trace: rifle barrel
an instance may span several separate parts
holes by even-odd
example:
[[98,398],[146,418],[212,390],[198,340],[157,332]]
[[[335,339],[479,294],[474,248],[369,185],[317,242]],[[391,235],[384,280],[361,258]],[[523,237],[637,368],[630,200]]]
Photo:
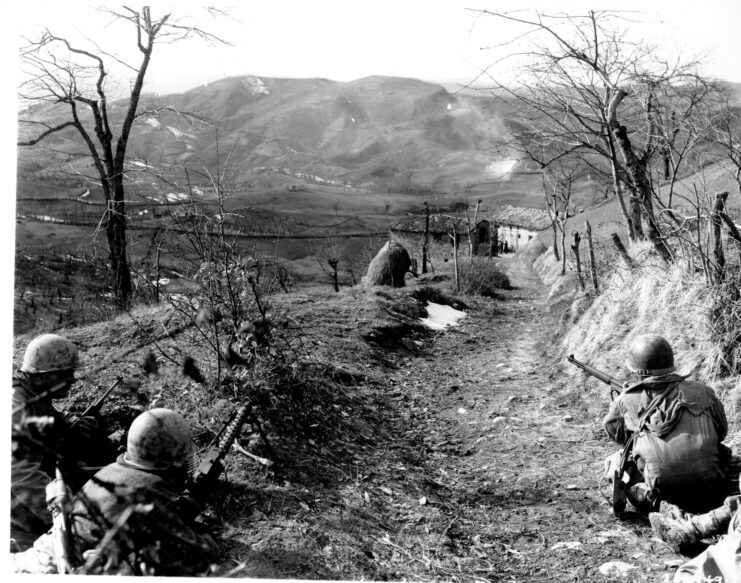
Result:
[[605,372],[588,365],[575,359],[573,355],[569,355],[567,358],[568,361],[581,369],[586,373],[596,378],[604,383],[616,388],[622,388],[623,384],[621,380]]

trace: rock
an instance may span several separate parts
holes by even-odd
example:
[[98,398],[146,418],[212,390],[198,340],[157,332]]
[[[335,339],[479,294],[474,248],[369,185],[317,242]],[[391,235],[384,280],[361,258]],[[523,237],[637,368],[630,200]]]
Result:
[[599,572],[604,576],[620,577],[623,578],[627,577],[630,571],[636,568],[635,566],[619,561],[611,561],[603,564],[599,567]]
[[506,424],[507,418],[502,416],[498,416],[492,420],[492,427],[495,427]]
[[577,550],[581,550],[582,543],[577,541],[563,541],[555,544],[549,549],[553,551],[560,550],[566,550],[570,551]]
[[466,409],[461,407],[457,411],[457,413],[463,415],[467,414],[467,410]]
[[575,419],[574,418],[572,415],[568,414],[562,418],[562,421],[567,422],[571,422]]

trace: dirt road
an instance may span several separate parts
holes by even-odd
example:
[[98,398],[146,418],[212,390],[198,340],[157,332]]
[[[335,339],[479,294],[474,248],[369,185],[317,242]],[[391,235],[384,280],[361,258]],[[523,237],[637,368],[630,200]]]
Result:
[[671,575],[683,558],[652,536],[648,523],[636,516],[626,520],[613,519],[608,502],[598,488],[603,459],[616,449],[605,436],[600,423],[609,403],[608,391],[594,383],[586,395],[567,386],[543,363],[542,350],[553,333],[554,324],[537,277],[516,259],[502,261],[514,285],[501,302],[477,302],[460,325],[438,334],[427,354],[408,358],[390,380],[400,390],[400,417],[407,427],[406,437],[420,444],[420,464],[398,484],[399,489],[419,488],[420,513],[432,507],[435,511],[424,516],[429,535],[419,532],[416,542],[406,532],[396,541],[388,534],[388,545],[398,545],[408,567],[396,573],[405,577],[500,581],[660,581]]

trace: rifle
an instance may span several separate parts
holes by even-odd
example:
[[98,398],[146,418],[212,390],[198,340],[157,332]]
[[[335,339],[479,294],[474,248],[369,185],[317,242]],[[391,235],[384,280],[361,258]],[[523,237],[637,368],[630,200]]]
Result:
[[578,367],[587,374],[596,378],[606,384],[610,385],[610,393],[611,399],[614,399],[614,395],[618,394],[624,389],[624,381],[612,376],[605,372],[588,365],[575,359],[573,354],[567,357],[568,362]]
[[191,495],[198,499],[218,478],[224,469],[222,462],[231,448],[244,424],[250,416],[252,407],[250,404],[238,408],[232,412],[229,419],[209,445],[206,453],[195,471],[190,477],[188,489]]
[[118,385],[122,383],[123,379],[122,377],[118,377],[116,381],[92,404],[86,408],[84,412],[70,425],[70,428],[74,428],[82,418],[99,414],[105,401],[111,393]]
[[69,521],[69,508],[70,504],[66,485],[59,467],[56,467],[56,479],[48,484],[46,488],[46,497],[49,510],[53,518],[52,534],[56,566],[58,574],[72,573],[75,568],[81,564],[81,559],[73,543]]

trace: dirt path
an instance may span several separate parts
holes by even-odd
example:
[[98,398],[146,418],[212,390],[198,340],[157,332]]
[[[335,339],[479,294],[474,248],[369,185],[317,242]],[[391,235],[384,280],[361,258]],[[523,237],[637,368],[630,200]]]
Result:
[[427,355],[408,359],[390,380],[412,399],[405,412],[424,451],[421,506],[436,506],[449,522],[440,535],[450,557],[439,552],[425,555],[425,548],[409,549],[410,560],[427,562],[430,570],[447,579],[500,581],[661,581],[683,560],[666,545],[652,538],[649,525],[638,517],[620,521],[612,517],[608,501],[602,495],[598,484],[604,458],[616,448],[605,437],[600,423],[608,404],[608,394],[582,395],[565,386],[542,365],[541,349],[554,328],[553,316],[548,313],[543,291],[537,277],[517,260],[509,259],[503,263],[514,285],[503,302],[482,302],[469,308],[469,315],[459,327],[442,332]]

